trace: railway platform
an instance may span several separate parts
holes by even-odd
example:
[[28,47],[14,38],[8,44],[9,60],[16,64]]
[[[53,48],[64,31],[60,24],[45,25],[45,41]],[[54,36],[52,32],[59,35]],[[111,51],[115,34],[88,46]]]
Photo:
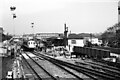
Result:
[[12,71],[12,65],[14,60],[12,59],[11,59],[10,55],[9,57],[1,57],[2,61],[1,65],[2,63],[2,68],[1,66],[2,70],[2,79],[5,79],[7,75],[8,71]]

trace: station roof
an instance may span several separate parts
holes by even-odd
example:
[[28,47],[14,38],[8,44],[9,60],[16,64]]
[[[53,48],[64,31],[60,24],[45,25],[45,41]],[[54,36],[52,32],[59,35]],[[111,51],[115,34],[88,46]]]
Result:
[[[91,34],[87,33],[83,33],[77,34],[73,33],[68,35],[68,39],[82,39],[86,37],[91,37]],[[95,37],[93,34],[92,37]]]

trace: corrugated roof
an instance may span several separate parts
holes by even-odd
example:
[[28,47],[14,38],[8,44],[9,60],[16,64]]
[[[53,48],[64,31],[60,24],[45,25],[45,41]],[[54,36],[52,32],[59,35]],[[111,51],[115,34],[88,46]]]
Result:
[[68,37],[68,39],[83,39],[83,37],[77,34],[69,34]]

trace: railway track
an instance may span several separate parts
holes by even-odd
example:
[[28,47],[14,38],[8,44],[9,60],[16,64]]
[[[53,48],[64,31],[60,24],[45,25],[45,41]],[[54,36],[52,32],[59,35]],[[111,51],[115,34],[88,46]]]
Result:
[[[54,65],[55,65],[61,69],[74,76],[75,78],[72,80],[76,79],[74,80],[84,80],[82,78],[70,71],[59,64],[58,63],[54,63]],[[38,63],[33,59],[32,60],[32,56],[31,58],[27,53],[25,53],[29,58],[30,59],[41,68],[51,77],[52,77],[52,80],[58,80],[52,75],[50,74],[52,73],[50,73],[46,70]],[[35,73],[35,76],[36,74],[38,78],[42,80],[42,79],[35,70],[31,67],[32,69]],[[30,67],[31,65],[30,64],[26,59],[26,63],[27,61]],[[38,58],[43,60],[43,58],[41,57]],[[52,64],[53,64],[53,63],[52,62]]]
[[[25,59],[25,57],[22,55],[23,60],[27,63],[28,66],[29,66],[30,68],[34,72],[34,76],[37,76],[33,78],[36,80],[36,77],[37,77],[39,80],[42,80],[42,78],[39,76],[37,72],[35,71],[35,69],[30,65],[30,63]],[[33,74],[32,75],[33,75]]]
[[87,65],[93,68],[93,69],[100,70],[98,71],[102,70],[102,72],[104,72],[110,75],[112,74],[113,75],[117,75],[115,76],[120,77],[120,71],[117,69],[112,67],[99,64],[97,64],[90,62],[92,63],[88,62],[75,62],[76,64],[81,65]]
[[[31,79],[35,80],[36,79],[36,75],[35,77],[33,70],[32,72],[30,65],[29,67],[29,63],[27,63],[27,62],[22,55],[23,60],[21,62],[23,67],[27,67],[25,68],[29,69],[30,73],[31,74],[33,78]],[[26,75],[24,75],[25,77],[26,80]],[[23,64],[24,64],[24,65],[23,66]]]
[[[38,56],[42,57],[52,62],[60,64],[64,66],[66,66],[79,72],[83,72],[81,73],[91,76],[92,75],[103,78],[104,79],[105,79],[109,80],[107,79],[112,80],[119,79],[120,77],[120,76],[116,75],[109,74],[107,73],[101,72],[91,69],[86,68],[82,66],[75,65],[70,63],[59,60],[43,55],[45,54],[42,54],[38,53],[40,54],[36,53],[38,54],[34,53],[35,54]],[[95,78],[94,77],[94,79],[95,79]]]
[[103,63],[113,67],[119,68],[120,71],[120,63],[111,62],[109,61],[101,60],[93,59],[93,61]]
[[93,62],[95,61],[91,62],[86,61],[84,62],[88,63],[101,66],[106,68],[110,68],[108,69],[119,71],[120,74],[120,69],[116,67],[104,64],[105,63]]
[[[25,61],[26,61],[29,66],[37,77],[36,79],[38,80],[42,80],[46,78],[46,79],[49,78],[47,79],[54,80],[58,80],[46,70],[39,64],[26,53],[25,53],[28,58],[29,56],[29,60],[31,60],[31,62],[27,61],[23,55]],[[44,77],[39,74],[39,72],[43,73],[45,76]],[[37,68],[36,70],[33,66],[36,66]],[[35,64],[30,64],[33,63]],[[47,75],[47,78],[46,77]]]
[[[79,72],[74,70],[74,69],[71,71],[72,68],[67,67],[66,69],[66,66],[60,64],[53,61],[49,61],[51,60],[45,58],[41,56],[39,56],[39,58],[43,58],[48,61],[60,68],[64,70],[70,74],[76,77],[77,79],[78,80],[85,80],[83,79],[78,75],[75,73],[80,73],[89,77],[88,78],[88,79],[93,80],[97,80],[99,78],[90,74],[85,73],[83,74],[83,73],[79,71]],[[34,54],[34,53],[33,52],[33,54]],[[36,55],[36,54],[35,53],[35,55]],[[37,56],[38,56],[38,55],[37,54]],[[87,78],[86,77],[86,79],[87,79]],[[76,80],[76,79],[75,78],[75,80]]]

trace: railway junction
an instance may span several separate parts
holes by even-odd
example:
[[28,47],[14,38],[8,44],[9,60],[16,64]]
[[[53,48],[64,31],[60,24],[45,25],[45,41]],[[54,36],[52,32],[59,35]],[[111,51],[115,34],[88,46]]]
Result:
[[[92,46],[92,42],[90,43],[88,38],[81,38],[76,40],[69,36],[68,38],[67,34],[68,30],[65,23],[65,28],[64,35],[58,34],[49,33],[49,36],[45,33],[38,34],[38,36],[33,36],[35,35],[30,36],[14,37],[7,41],[4,41],[1,47],[2,70],[2,79],[8,79],[13,80],[11,79],[31,80],[116,80],[120,79],[120,56],[119,51],[118,51],[113,48],[112,49],[105,47],[100,47],[93,45]],[[94,40],[98,42],[98,39],[94,38],[93,42]],[[71,43],[75,46],[70,46],[72,45],[69,43]],[[40,37],[42,38],[37,38]]]
[[[0,80],[120,80],[120,0],[84,0],[50,0],[52,1],[47,0],[43,1],[44,0],[28,0],[24,1],[20,0],[19,1],[15,0],[2,0],[1,2],[0,10],[2,10],[2,13],[0,13],[0,75]],[[63,23],[63,30],[61,27]],[[103,31],[105,28],[106,27],[106,31]]]
[[[28,40],[28,43],[29,47],[25,46],[27,44],[22,44],[22,46],[20,42],[16,43],[13,39],[13,43],[12,41],[9,45],[10,49],[9,51],[8,46],[3,48],[5,49],[6,47],[7,53],[5,54],[3,54],[3,80],[6,78],[9,79],[13,79],[32,80],[84,80],[88,79],[93,80],[116,80],[120,79],[120,67],[116,64],[120,64],[118,62],[110,61],[103,60],[103,58],[107,58],[110,57],[110,52],[107,50],[99,50],[92,48],[89,49],[88,47],[74,47],[73,51],[75,52],[71,53],[63,46],[62,46],[54,47],[56,46],[46,47],[45,49],[45,46],[40,49],[33,46],[37,44],[33,42],[35,41]],[[85,54],[88,53],[89,53],[89,55]],[[114,65],[109,65],[112,64]],[[96,53],[98,54],[95,54]]]
[[[2,79],[8,79],[13,80],[11,79],[18,80],[16,79],[27,80],[116,80],[120,79],[120,52],[119,54],[120,49],[112,48],[106,46],[100,46],[102,45],[98,39],[96,38],[86,37],[82,37],[76,36],[73,34],[68,35],[68,26],[67,28],[65,23],[64,25],[64,34],[52,33],[42,33],[30,35],[24,35],[21,37],[17,37],[13,36],[10,40],[2,42],[2,44],[0,48],[1,52],[0,53],[2,61]],[[91,34],[88,35],[91,36]]]

